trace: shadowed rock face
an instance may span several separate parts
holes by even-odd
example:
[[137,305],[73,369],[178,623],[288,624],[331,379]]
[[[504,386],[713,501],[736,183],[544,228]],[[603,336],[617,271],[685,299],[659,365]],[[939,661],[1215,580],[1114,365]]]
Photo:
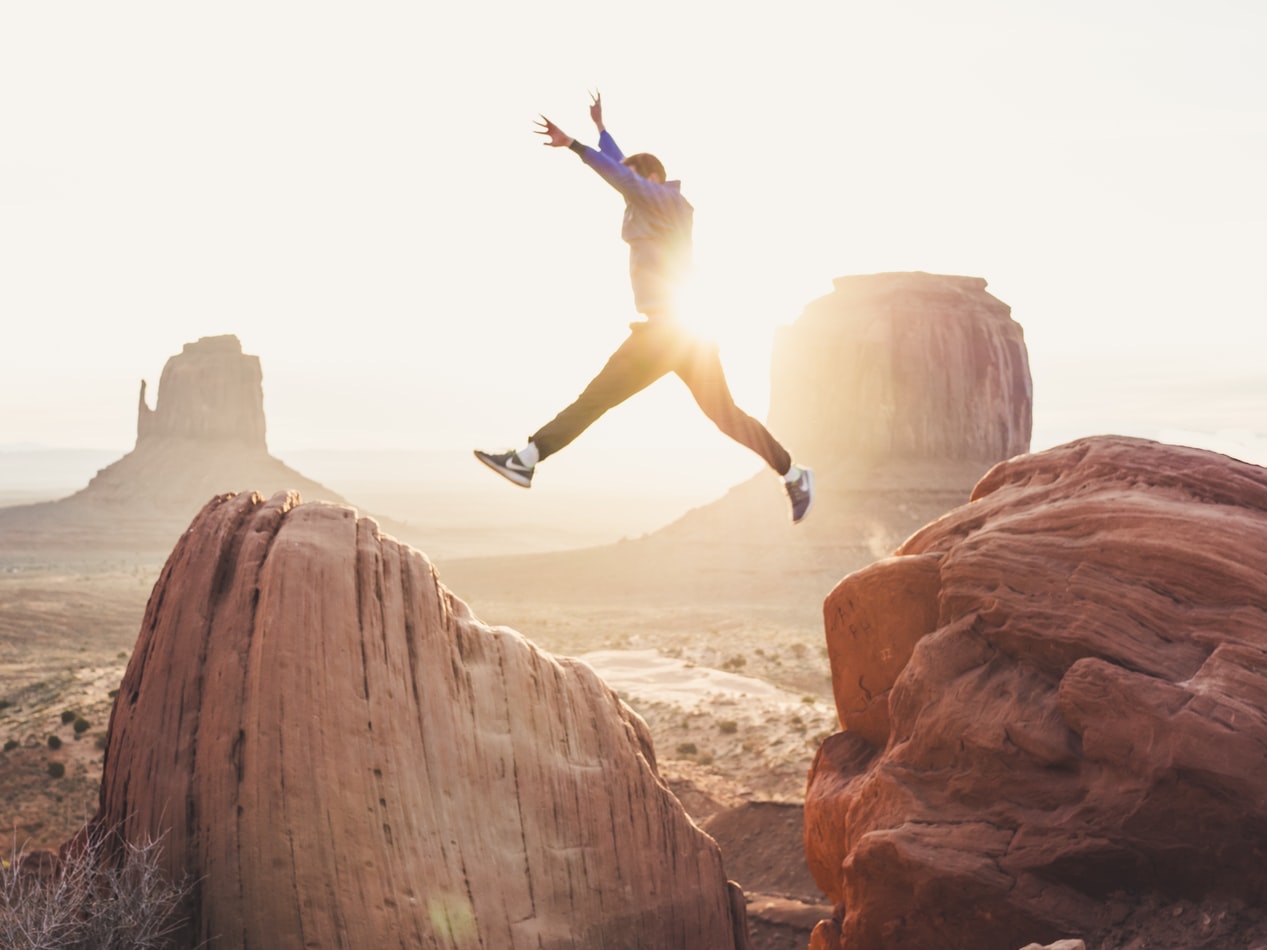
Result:
[[799,460],[828,469],[861,457],[872,462],[898,460],[995,462],[1029,450],[1032,416],[1032,386],[1022,328],[1011,319],[1009,307],[985,291],[985,279],[911,272],[838,277],[834,293],[812,302],[795,323],[780,330],[774,345],[769,426]]
[[1001,948],[1089,933],[1105,922],[1106,896],[1120,889],[1182,897],[1217,895],[1262,901],[1267,885],[1267,471],[1211,452],[1102,436],[1001,463],[979,483],[970,502],[916,533],[893,557],[847,576],[824,602],[826,632],[842,732],[825,742],[810,773],[805,813],[807,860],[820,887],[838,903],[839,922],[820,923],[813,946],[868,950],[898,946]]
[[344,505],[301,504],[293,494],[222,496],[209,502],[179,541],[156,585],[112,715],[97,823],[123,827],[130,840],[165,833],[168,871],[198,880],[189,942],[216,937],[234,947],[745,947],[742,896],[725,878],[717,845],[695,827],[659,778],[646,725],[582,662],[548,656],[510,629],[486,627],[443,585],[425,556],[379,533],[377,525]]

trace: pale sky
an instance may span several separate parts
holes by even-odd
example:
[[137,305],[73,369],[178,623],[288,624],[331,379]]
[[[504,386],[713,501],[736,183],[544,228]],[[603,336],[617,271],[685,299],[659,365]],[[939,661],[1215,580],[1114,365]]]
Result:
[[[732,387],[744,408],[765,415],[771,335],[845,274],[914,270],[982,276],[1025,329],[1035,386],[1035,448],[1106,430],[1195,442],[1205,435],[1267,456],[1267,8],[1260,0],[967,0],[949,5],[938,0],[596,4],[592,2],[150,3],[122,1],[0,4],[0,443],[131,449],[139,380],[149,379],[152,405],[164,362],[198,337],[233,332],[262,363],[270,449],[511,448],[571,400],[622,338],[632,314],[618,196],[565,150],[544,149],[531,129],[539,111],[591,144],[588,90],[602,89],[608,126],[625,151],[656,151],[695,207],[697,276],[710,295]],[[664,382],[603,419],[566,452],[670,449],[689,467],[699,440],[719,440],[677,382]]]

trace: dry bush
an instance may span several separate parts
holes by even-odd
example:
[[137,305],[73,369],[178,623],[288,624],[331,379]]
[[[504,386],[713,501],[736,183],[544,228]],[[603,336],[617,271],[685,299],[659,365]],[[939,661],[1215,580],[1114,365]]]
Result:
[[68,849],[63,861],[33,862],[14,845],[10,861],[0,862],[0,947],[27,950],[155,950],[166,947],[183,922],[177,911],[193,887],[188,881],[170,882],[160,868],[161,839],[132,844],[112,837],[107,831],[85,834],[80,845]]

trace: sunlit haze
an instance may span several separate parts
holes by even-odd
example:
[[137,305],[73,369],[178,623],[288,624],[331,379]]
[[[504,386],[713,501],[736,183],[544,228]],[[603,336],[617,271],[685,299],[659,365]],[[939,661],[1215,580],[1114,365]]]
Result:
[[[655,151],[694,206],[697,279],[738,403],[759,417],[767,410],[771,336],[843,274],[914,270],[984,277],[1025,329],[1035,387],[1035,449],[1087,434],[1114,432],[1206,445],[1267,465],[1267,5],[1238,0],[1205,2],[850,2],[598,5],[575,2],[465,4],[9,3],[0,8],[0,320],[0,444],[131,449],[140,379],[149,379],[152,405],[165,360],[199,337],[232,333],[261,361],[271,451],[449,449],[470,478],[493,478],[469,459],[469,448],[514,447],[578,393],[634,320],[619,227],[622,200],[566,150],[545,149],[531,130],[539,112],[590,144],[589,90],[602,89],[608,127],[626,152]],[[760,466],[714,431],[671,378],[611,413],[549,465],[563,481],[616,449],[663,463],[649,478],[696,470],[724,489]]]

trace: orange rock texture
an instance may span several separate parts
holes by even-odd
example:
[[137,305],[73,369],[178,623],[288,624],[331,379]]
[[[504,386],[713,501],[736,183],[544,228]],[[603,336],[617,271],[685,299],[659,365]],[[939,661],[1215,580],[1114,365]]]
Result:
[[426,556],[380,533],[376,524],[343,505],[299,502],[296,494],[260,495],[222,495],[208,503],[178,542],[156,585],[111,720],[97,823],[134,839],[165,834],[165,869],[196,880],[186,940],[244,947],[730,948],[747,946],[742,895],[727,881],[717,844],[694,825],[660,779],[646,725],[584,663],[545,654],[511,629],[486,627],[441,583]]
[[826,633],[841,731],[822,746],[810,773],[805,810],[806,857],[819,886],[838,904],[835,919],[818,925],[812,945],[817,950],[923,947],[1013,950],[1029,942],[1087,935],[1119,913],[1122,893],[1198,898],[1215,894],[1255,902],[1267,894],[1267,471],[1214,453],[1134,439],[1098,436],[998,464],[977,485],[971,501],[917,532],[892,557],[845,577],[824,602]]

